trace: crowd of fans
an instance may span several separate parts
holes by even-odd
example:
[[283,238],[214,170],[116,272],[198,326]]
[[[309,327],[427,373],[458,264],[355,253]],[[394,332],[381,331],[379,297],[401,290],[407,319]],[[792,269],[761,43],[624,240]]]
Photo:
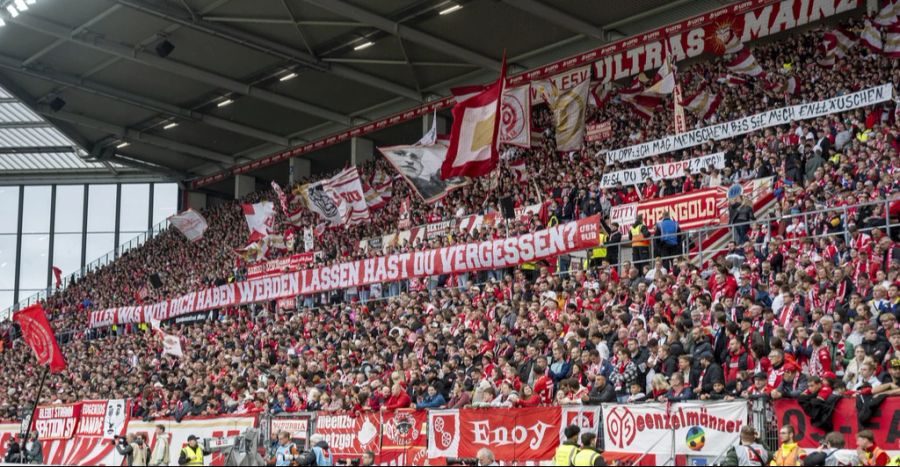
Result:
[[[548,213],[511,222],[511,233],[544,228],[548,214],[564,221],[599,213],[607,217],[612,206],[644,199],[771,176],[778,203],[772,215],[758,220],[735,204],[733,220],[750,222],[749,229],[736,229],[726,252],[700,265],[683,257],[635,264],[627,260],[627,243],[587,266],[577,260],[543,265],[536,270],[511,269],[432,279],[426,287],[414,282],[385,288],[381,295],[368,288],[309,298],[290,311],[265,303],[219,310],[192,324],[164,324],[166,333],[182,336],[184,357],[164,356],[161,340],[144,325],[86,330],[86,314],[92,310],[159,300],[213,284],[242,279],[246,265],[233,254],[249,235],[238,202],[221,203],[204,211],[210,227],[201,241],[192,244],[171,229],[50,297],[44,304],[62,341],[68,369],[49,378],[42,403],[114,398],[133,399],[133,416],[147,418],[317,410],[365,411],[409,407],[526,407],[544,404],[595,404],[612,401],[811,397],[818,398],[855,394],[900,394],[900,258],[896,204],[855,205],[895,200],[900,187],[899,124],[892,103],[791,124],[638,162],[646,165],[725,150],[728,163],[724,170],[705,170],[682,179],[600,190],[600,174],[630,165],[606,166],[596,152],[672,134],[670,100],[647,122],[615,100],[603,107],[590,109],[589,122],[612,121],[613,136],[576,153],[556,153],[549,110],[535,107],[532,120],[543,136],[532,149],[507,151],[527,164],[530,180],[520,184],[505,161],[497,175],[474,181],[432,206],[415,200],[411,211],[413,225],[498,210],[501,198],[512,196],[517,206],[546,203]],[[704,81],[725,98],[712,121],[725,121],[788,104],[818,100],[885,83],[900,85],[900,62],[855,47],[831,69],[816,64],[822,31],[816,29],[753,48],[754,55],[772,76],[789,69],[801,87],[794,96],[777,95],[758,79],[736,87],[715,82],[724,70],[721,59],[697,63],[678,73],[687,95]],[[20,418],[37,391],[39,370],[10,326],[3,329],[0,359],[0,418]],[[382,253],[358,248],[361,239],[395,230],[401,199],[416,197],[405,183],[396,182],[392,200],[363,227],[327,230],[315,240],[326,264]],[[390,245],[386,253],[508,234],[505,225],[428,240],[426,245]],[[381,159],[363,166],[364,177],[393,170]],[[276,200],[272,191],[260,191],[241,201]],[[163,287],[149,287],[148,278],[159,271]],[[313,225],[319,222],[308,212],[303,222]],[[690,118],[692,127],[710,124]]]

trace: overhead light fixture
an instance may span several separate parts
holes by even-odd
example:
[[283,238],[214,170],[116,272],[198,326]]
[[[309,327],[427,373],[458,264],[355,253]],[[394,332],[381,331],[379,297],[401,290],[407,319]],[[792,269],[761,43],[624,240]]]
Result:
[[66,104],[66,101],[59,97],[55,97],[49,104],[49,108],[50,107],[52,111],[57,112],[64,108]]
[[374,45],[374,42],[370,41],[368,41],[362,44],[361,44],[354,47],[354,51],[357,51],[365,49]]
[[234,101],[233,99],[229,98],[225,98],[224,100],[220,101],[217,105],[217,107],[224,107],[229,105],[233,103]]
[[19,10],[17,10],[15,6],[11,4],[8,4],[6,8],[12,18],[15,18],[19,16]]
[[286,75],[283,76],[278,80],[282,82],[290,80],[296,77],[297,77],[297,73],[291,72]]
[[168,130],[174,128],[178,126],[178,123],[176,122],[172,122],[167,124],[163,127],[164,130]]
[[0,19],[0,27],[2,27],[6,25],[5,21],[1,18]]
[[462,5],[455,4],[439,12],[439,15],[446,15],[462,9]]
[[174,44],[165,39],[159,42],[155,48],[157,55],[162,58],[167,58],[175,48]]
[[118,149],[122,149],[131,145],[127,142],[122,142],[115,147]]
[[23,12],[27,10],[28,9],[28,5],[26,4],[24,0],[15,0],[15,5],[18,10]]
[[29,5],[33,5],[35,4],[37,0],[26,0],[26,3]]

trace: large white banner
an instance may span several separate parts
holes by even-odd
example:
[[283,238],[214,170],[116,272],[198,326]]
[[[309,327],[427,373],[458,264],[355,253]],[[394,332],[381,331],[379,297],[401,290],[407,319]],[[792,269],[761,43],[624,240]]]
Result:
[[614,404],[602,404],[605,448],[609,452],[669,454],[673,451],[673,429],[674,431],[674,453],[701,456],[715,456],[738,442],[740,429],[748,422],[748,406],[746,401],[718,402],[705,402],[696,401],[672,404],[669,408],[664,403],[654,403],[626,405]]
[[304,198],[307,207],[327,221],[333,226],[342,225],[353,225],[361,223],[369,219],[369,212],[362,187],[357,168],[352,167],[344,170],[332,178],[311,184],[303,185],[300,189],[301,194]]
[[620,183],[624,186],[634,185],[645,182],[648,178],[654,181],[665,180],[683,177],[689,172],[696,173],[705,168],[713,167],[719,169],[725,169],[726,160],[724,151],[686,160],[641,167],[603,174],[601,181],[601,188],[612,188]]
[[884,84],[853,93],[824,100],[770,110],[728,122],[722,123],[651,141],[607,152],[605,156],[608,164],[620,162],[634,161],[657,155],[700,145],[711,140],[723,140],[755,131],[796,121],[810,119],[872,105],[891,100],[893,95],[893,84]]

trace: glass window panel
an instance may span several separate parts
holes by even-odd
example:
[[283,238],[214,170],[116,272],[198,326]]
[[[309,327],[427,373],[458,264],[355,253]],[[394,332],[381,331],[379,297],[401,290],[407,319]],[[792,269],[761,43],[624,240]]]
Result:
[[[120,225],[120,232],[127,232],[136,233],[145,232],[148,226],[149,206],[149,184],[124,184],[121,188]],[[120,240],[126,240],[134,235],[120,235]]]
[[116,185],[89,185],[88,232],[95,232],[114,233],[115,229]]
[[49,238],[49,234],[23,234],[21,243],[22,253],[20,257],[21,270],[20,271],[20,297],[24,296],[21,291],[25,289],[41,289],[47,286],[48,262]]
[[8,235],[0,235],[0,290],[14,290],[15,282],[16,243],[16,234],[10,234]]
[[55,232],[74,233],[82,232],[83,225],[84,185],[57,185],[56,200],[55,223],[54,228]]
[[10,291],[4,291],[0,290],[0,310],[4,310],[12,306],[14,297],[14,292]]
[[0,223],[0,233],[17,233],[18,227],[18,210],[19,186],[0,186],[0,219],[5,220]]
[[88,264],[92,263],[99,258],[113,251],[114,243],[114,234],[100,234],[92,233],[87,235],[86,248],[86,261]]
[[26,186],[24,193],[23,216],[23,222],[22,233],[49,233],[50,221],[51,186]]
[[171,183],[165,184],[155,184],[154,187],[153,225],[156,225],[164,221],[169,217],[177,212],[178,202],[178,188],[177,184]]
[[54,252],[53,265],[61,269],[64,277],[80,269],[82,238],[82,234],[56,234],[54,240]]

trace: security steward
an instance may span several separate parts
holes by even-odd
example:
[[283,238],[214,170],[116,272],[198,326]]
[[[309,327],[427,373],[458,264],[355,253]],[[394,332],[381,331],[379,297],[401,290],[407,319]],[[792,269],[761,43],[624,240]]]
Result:
[[178,461],[178,464],[182,466],[204,466],[203,457],[211,453],[205,453],[202,447],[198,443],[198,438],[194,435],[190,435],[188,438],[188,444],[182,448]]
[[575,465],[574,462],[579,449],[578,442],[578,437],[580,433],[580,428],[575,425],[569,425],[564,430],[566,441],[557,448],[554,458],[554,465],[559,466],[570,466]]
[[629,231],[631,242],[633,256],[632,261],[637,267],[650,259],[650,239],[651,235],[649,230],[643,222],[643,215],[637,214],[635,223],[632,226]]
[[601,454],[595,449],[596,441],[596,434],[592,433],[585,433],[581,435],[582,448],[576,454],[573,465],[578,466],[606,466],[605,460]]

